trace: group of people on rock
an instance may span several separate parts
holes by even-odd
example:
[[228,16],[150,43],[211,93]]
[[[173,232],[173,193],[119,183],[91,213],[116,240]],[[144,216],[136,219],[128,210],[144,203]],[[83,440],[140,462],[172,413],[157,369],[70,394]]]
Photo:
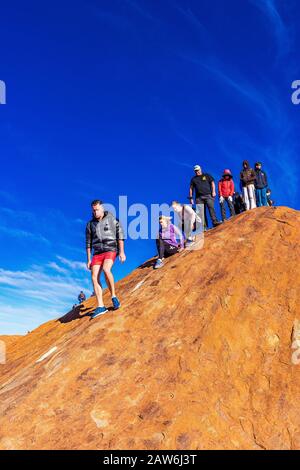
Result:
[[[189,198],[190,205],[182,205],[177,201],[172,201],[172,208],[182,222],[182,231],[172,224],[170,217],[160,216],[160,229],[157,241],[158,258],[154,267],[157,269],[162,267],[164,258],[176,253],[185,247],[194,243],[195,239],[193,231],[197,222],[201,223],[203,220],[204,231],[208,229],[208,224],[207,211],[209,214],[214,228],[227,220],[226,211],[226,206],[228,206],[230,218],[244,211],[263,206],[273,205],[270,196],[271,192],[268,188],[268,181],[266,173],[262,168],[262,163],[257,162],[254,169],[251,168],[249,162],[245,159],[240,175],[240,187],[242,194],[236,191],[232,173],[229,169],[225,169],[219,182],[217,188],[214,179],[210,174],[202,172],[202,168],[198,165],[194,165],[194,170],[195,176],[191,179],[189,191]],[[218,192],[222,222],[218,220],[215,209],[215,200]],[[192,206],[196,206],[195,211]]]
[[[258,207],[272,205],[270,198],[271,191],[268,188],[268,181],[266,173],[262,168],[262,163],[258,161],[255,165],[255,169],[252,169],[248,161],[244,159],[242,170],[240,174],[240,187],[242,194],[236,191],[232,173],[228,168],[224,170],[221,178],[218,183],[218,194],[222,217],[222,221],[226,221],[226,203],[229,209],[231,217],[245,210],[249,210]],[[213,177],[209,174],[203,173],[200,165],[194,167],[195,176],[191,179],[189,199],[192,206],[194,203],[193,193],[195,192],[196,204],[204,205],[208,209],[213,225],[216,226],[221,223],[217,219],[214,207],[215,198],[217,194],[216,187]],[[207,217],[205,221],[207,227]]]
[[[157,253],[158,255],[153,268],[157,269],[163,267],[165,258],[179,252],[196,241],[197,227],[202,226],[204,231],[208,229],[207,211],[208,211],[214,228],[226,221],[226,206],[228,206],[230,218],[246,210],[262,206],[273,205],[268,188],[268,178],[260,162],[255,163],[255,169],[251,168],[248,161],[244,161],[242,170],[240,174],[240,187],[242,194],[236,191],[232,174],[229,169],[225,169],[217,186],[213,177],[207,173],[203,173],[200,165],[195,165],[194,170],[195,175],[191,180],[189,190],[189,204],[182,204],[174,199],[172,203],[172,208],[179,220],[179,224],[174,225],[170,216],[161,215],[159,219],[159,231],[156,242]],[[87,268],[91,270],[94,293],[97,299],[97,307],[91,315],[92,319],[107,312],[108,308],[103,304],[103,292],[100,277],[103,271],[112,299],[112,309],[117,310],[121,307],[120,299],[116,296],[114,278],[111,270],[118,254],[121,262],[126,260],[124,248],[124,236],[122,228],[118,220],[109,212],[105,210],[102,201],[94,200],[91,204],[93,216],[86,226],[86,238]],[[222,222],[218,220],[215,209],[215,200],[218,193]],[[81,292],[78,298],[79,304],[85,300],[85,294]]]

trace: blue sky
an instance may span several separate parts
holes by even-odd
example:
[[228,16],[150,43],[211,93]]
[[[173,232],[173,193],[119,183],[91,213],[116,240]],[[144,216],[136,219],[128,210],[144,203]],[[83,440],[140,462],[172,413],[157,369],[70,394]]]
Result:
[[[247,158],[252,164],[258,159],[264,163],[276,203],[300,209],[299,176],[299,139],[300,107],[291,103],[291,83],[300,78],[299,57],[296,47],[300,40],[299,18],[300,6],[296,0],[215,0],[184,0],[170,1],[138,0],[23,2],[13,0],[1,6],[1,79],[6,83],[7,105],[0,105],[0,148],[2,175],[0,190],[0,334],[22,333],[64,313],[75,301],[80,289],[91,291],[89,275],[85,269],[84,228],[90,217],[90,201],[97,197],[116,205],[119,195],[128,195],[128,203],[163,203],[176,198],[186,202],[193,164],[198,163],[217,179],[224,168],[232,168],[237,185],[242,159]],[[127,241],[127,264],[115,267],[116,278],[122,277],[154,253],[154,241]]]

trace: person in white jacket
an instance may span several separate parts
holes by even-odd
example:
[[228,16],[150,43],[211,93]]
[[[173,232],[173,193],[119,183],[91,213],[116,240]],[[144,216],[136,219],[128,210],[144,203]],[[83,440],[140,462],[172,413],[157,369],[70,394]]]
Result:
[[196,225],[201,223],[201,219],[196,213],[190,205],[183,205],[176,201],[172,201],[172,208],[177,215],[182,226],[182,230],[185,235],[187,244],[192,244],[195,240],[195,235],[193,235],[194,230]]

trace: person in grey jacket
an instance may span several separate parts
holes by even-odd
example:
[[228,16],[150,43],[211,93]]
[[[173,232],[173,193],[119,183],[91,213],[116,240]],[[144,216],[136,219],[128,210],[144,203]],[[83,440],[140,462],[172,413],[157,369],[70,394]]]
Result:
[[112,297],[113,306],[115,310],[120,308],[120,302],[115,293],[115,284],[113,275],[111,271],[115,260],[118,254],[121,262],[125,262],[126,258],[124,250],[124,234],[121,226],[119,222],[112,213],[105,211],[102,201],[98,200],[94,200],[91,204],[93,212],[93,217],[86,227],[86,241],[87,263],[87,268],[91,270],[92,274],[92,280],[98,304],[98,306],[90,318],[95,318],[100,315],[105,313],[109,310],[104,306],[103,299],[103,292],[100,277],[103,270],[105,278]]

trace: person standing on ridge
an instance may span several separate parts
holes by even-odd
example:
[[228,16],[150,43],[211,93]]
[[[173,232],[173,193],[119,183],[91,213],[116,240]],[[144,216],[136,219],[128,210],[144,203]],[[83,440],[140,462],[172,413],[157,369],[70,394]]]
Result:
[[83,303],[86,299],[86,297],[83,291],[82,290],[78,296],[78,300],[79,304]]
[[[119,222],[112,213],[105,211],[102,201],[98,200],[94,200],[91,204],[93,213],[93,217],[86,227],[86,240],[87,262],[87,268],[91,270],[94,289],[98,304],[98,306],[93,313],[91,317],[92,319],[108,311],[103,302],[103,292],[100,277],[103,270],[107,284],[110,291],[114,310],[120,308],[120,304],[119,300],[116,296],[114,278],[111,270],[118,253],[121,262],[125,262],[126,258],[124,250],[124,236],[122,228]],[[92,249],[93,251],[93,258],[91,259]]]
[[258,162],[255,165],[256,180],[255,181],[256,199],[257,203],[257,207],[268,206],[267,196],[267,192],[268,182],[266,173],[262,169],[262,163]]
[[254,184],[256,179],[256,175],[254,170],[250,166],[248,161],[244,159],[243,164],[243,169],[240,174],[240,177],[243,193],[244,202],[246,206],[246,211],[256,208],[255,190],[255,186]]
[[222,217],[223,223],[226,219],[226,212],[225,201],[229,208],[230,212],[230,216],[233,217],[235,213],[233,198],[235,191],[235,189],[232,174],[229,169],[225,169],[222,177],[218,185],[219,199]]
[[221,224],[221,223],[217,218],[215,210],[214,205],[216,194],[216,189],[214,180],[212,176],[206,173],[202,173],[202,169],[198,164],[194,168],[195,175],[192,179],[190,183],[190,187],[189,198],[191,204],[194,205],[193,193],[195,192],[196,203],[197,207],[197,213],[203,221],[205,215],[206,227],[207,225],[206,210],[207,207],[213,224],[213,228]]

